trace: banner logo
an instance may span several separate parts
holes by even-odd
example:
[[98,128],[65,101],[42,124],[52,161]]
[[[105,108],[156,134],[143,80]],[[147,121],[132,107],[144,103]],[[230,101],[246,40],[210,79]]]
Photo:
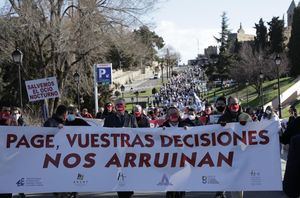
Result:
[[165,173],[162,177],[161,181],[156,185],[162,186],[166,186],[173,185],[172,182],[171,184],[166,174]]
[[258,186],[262,185],[261,176],[260,172],[253,170],[251,170],[250,173],[250,182],[252,186]]
[[88,182],[89,181],[85,180],[84,179],[85,176],[82,174],[78,173],[77,178],[77,179],[73,181],[74,184],[78,186],[83,186],[87,184]]
[[25,186],[29,187],[40,186],[38,187],[44,186],[41,178],[23,178],[19,179],[16,183],[18,187]]
[[16,182],[18,183],[16,183],[18,187],[20,186],[24,186],[25,184],[25,178],[21,178],[21,179]]
[[219,182],[216,178],[215,176],[202,176],[202,183],[205,184],[219,184]]

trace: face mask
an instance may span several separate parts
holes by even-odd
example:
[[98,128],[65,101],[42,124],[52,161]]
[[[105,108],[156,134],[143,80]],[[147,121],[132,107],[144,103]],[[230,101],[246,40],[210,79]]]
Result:
[[70,121],[74,121],[76,117],[75,116],[74,114],[68,114],[67,116],[67,120]]
[[230,105],[230,107],[229,107],[231,112],[238,112],[239,108],[239,105],[237,104],[233,104],[235,105]]
[[141,112],[134,112],[134,113],[136,117],[140,117],[141,116]]
[[12,115],[12,116],[14,120],[18,120],[19,119],[21,115],[19,114],[16,114]]
[[177,114],[173,115],[175,114],[169,116],[171,117],[169,118],[171,122],[177,122],[179,118]]
[[187,117],[191,120],[195,120],[195,116],[193,115],[189,115],[189,117]]
[[225,110],[225,106],[219,106],[215,108],[219,111],[217,112],[223,112]]
[[126,111],[125,110],[125,105],[123,104],[117,104],[116,106],[116,110],[120,112]]

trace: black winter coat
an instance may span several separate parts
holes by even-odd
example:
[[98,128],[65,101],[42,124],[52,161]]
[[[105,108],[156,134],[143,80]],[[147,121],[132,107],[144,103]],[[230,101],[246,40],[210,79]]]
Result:
[[296,135],[300,135],[300,117],[298,117],[288,125],[287,124],[287,128],[280,138],[280,142],[283,144],[289,144],[292,137]]
[[117,113],[113,113],[109,115],[105,118],[103,127],[118,128],[127,127],[132,128],[136,128],[138,127],[137,122],[134,116],[129,114],[126,111],[123,116]]
[[74,118],[76,119],[72,121],[68,121],[68,119],[65,124],[67,126],[90,126],[86,121],[80,118]]
[[53,116],[47,120],[44,124],[44,127],[58,127],[59,124],[65,124],[64,120],[63,120],[56,115],[57,114],[53,114]]
[[226,110],[224,114],[219,118],[218,123],[224,123],[239,122],[238,118],[241,113],[241,111],[238,111],[237,114],[234,114],[232,113],[228,110]]
[[138,127],[141,128],[150,128],[150,123],[148,118],[143,114],[142,113],[141,117],[135,117],[137,122]]
[[286,194],[290,197],[299,197],[300,195],[300,185],[299,181],[300,175],[300,168],[299,170],[300,164],[300,157],[299,159],[300,153],[300,135],[296,135],[291,138],[291,140],[288,153],[288,157],[286,167],[286,169],[283,182],[283,189]]

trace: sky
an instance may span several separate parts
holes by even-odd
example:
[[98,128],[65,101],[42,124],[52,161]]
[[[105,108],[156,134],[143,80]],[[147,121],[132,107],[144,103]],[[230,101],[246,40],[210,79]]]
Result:
[[[155,31],[158,35],[162,36],[166,44],[171,46],[181,54],[182,63],[187,63],[187,60],[195,58],[198,53],[203,54],[206,47],[210,45],[217,45],[214,36],[219,37],[219,33],[221,29],[221,15],[224,11],[227,13],[229,28],[233,33],[236,33],[241,23],[243,28],[247,34],[255,34],[254,24],[258,22],[260,18],[267,22],[269,21],[275,16],[283,17],[283,15],[287,18],[286,13],[292,1],[293,0],[163,0],[155,11],[151,13],[150,18],[154,25],[150,28]],[[295,0],[295,3],[298,4],[299,0]]]
[[[285,15],[286,20],[286,12],[291,4],[292,0],[159,0],[160,2],[155,10],[145,17],[145,23],[149,24],[151,29],[155,31],[158,35],[162,36],[167,46],[172,46],[175,50],[181,54],[182,63],[186,63],[190,59],[194,59],[199,53],[204,54],[204,49],[210,45],[217,45],[214,36],[219,37],[219,33],[221,29],[221,15],[224,11],[227,13],[229,28],[234,34],[238,29],[241,22],[246,34],[255,34],[254,24],[258,22],[261,17],[266,22],[270,21],[273,16],[278,16],[281,18]],[[5,0],[0,0],[0,7],[4,4]],[[298,4],[300,0],[295,0],[296,4]]]

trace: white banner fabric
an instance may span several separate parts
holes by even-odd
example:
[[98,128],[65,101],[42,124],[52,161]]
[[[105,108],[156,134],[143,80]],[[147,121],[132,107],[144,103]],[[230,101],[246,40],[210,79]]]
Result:
[[279,145],[278,134],[279,122],[266,121],[250,123],[243,126],[238,123],[230,123],[223,127],[219,125],[183,128],[141,128],[137,129],[125,128],[79,127],[50,128],[38,127],[0,127],[0,193],[19,192],[81,192],[124,191],[130,190],[139,191],[262,191],[270,190],[274,191],[282,189]]

